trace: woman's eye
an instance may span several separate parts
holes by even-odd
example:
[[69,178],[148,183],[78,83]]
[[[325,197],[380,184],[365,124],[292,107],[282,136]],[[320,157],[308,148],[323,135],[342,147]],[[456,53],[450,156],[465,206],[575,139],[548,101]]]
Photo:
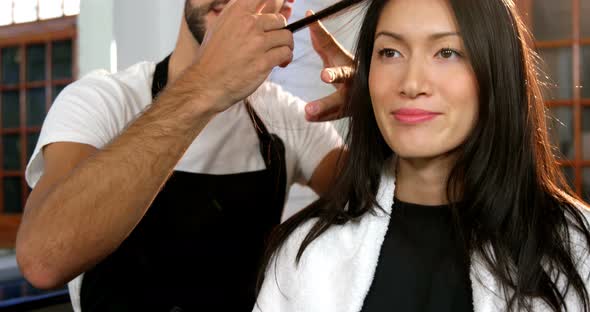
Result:
[[382,57],[389,58],[393,58],[398,57],[401,55],[399,51],[393,49],[385,48],[383,49],[382,49],[377,53]]
[[438,55],[443,58],[446,59],[450,59],[454,57],[461,57],[461,54],[458,52],[454,50],[449,48],[445,48],[438,52]]

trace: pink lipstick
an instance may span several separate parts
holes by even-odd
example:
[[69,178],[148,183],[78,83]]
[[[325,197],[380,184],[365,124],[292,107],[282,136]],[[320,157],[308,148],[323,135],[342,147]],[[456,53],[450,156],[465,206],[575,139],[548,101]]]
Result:
[[403,109],[399,109],[392,112],[395,119],[400,122],[408,124],[416,124],[424,122],[431,120],[441,114],[434,112],[418,109],[405,108]]

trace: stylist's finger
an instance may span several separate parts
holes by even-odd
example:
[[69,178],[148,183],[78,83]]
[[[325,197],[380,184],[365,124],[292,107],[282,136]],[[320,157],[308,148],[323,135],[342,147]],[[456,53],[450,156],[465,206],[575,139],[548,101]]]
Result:
[[264,31],[270,31],[274,30],[283,29],[287,24],[285,17],[281,14],[262,14],[253,17],[257,19],[256,24]]
[[270,32],[265,33],[263,40],[264,40],[264,46],[266,49],[266,51],[273,49],[273,48],[285,46],[293,50],[294,48],[294,41],[292,33],[289,30],[283,29],[281,30],[277,30]]
[[[327,30],[320,21],[313,23],[309,26],[312,45],[314,49],[322,59],[325,67],[339,66],[350,65],[352,61],[352,57]],[[306,16],[314,15],[311,10],[306,12]]]
[[293,50],[286,46],[282,46],[278,47],[272,49],[265,54],[266,58],[264,60],[264,67],[266,71],[270,71],[273,67],[278,66],[285,67],[292,61],[293,55]]
[[343,114],[346,98],[344,91],[341,89],[321,99],[308,103],[305,107],[305,116],[308,121],[327,121],[339,119],[343,117]]
[[328,83],[334,84],[341,83],[351,80],[353,76],[353,70],[351,66],[341,66],[328,68],[323,69],[320,75],[322,81]]

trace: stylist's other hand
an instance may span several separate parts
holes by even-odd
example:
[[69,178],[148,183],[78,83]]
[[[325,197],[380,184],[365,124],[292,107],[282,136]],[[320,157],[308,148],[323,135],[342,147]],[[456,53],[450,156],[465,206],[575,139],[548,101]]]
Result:
[[195,87],[201,101],[199,103],[207,103],[206,109],[214,113],[223,111],[253,93],[267,77],[275,66],[285,66],[291,62],[293,53],[293,36],[290,31],[282,28],[287,25],[285,18],[280,14],[261,14],[267,0],[232,0],[224,9],[213,26],[207,31],[194,65],[189,68],[189,73],[183,77]]
[[[326,83],[333,84],[336,89],[335,92],[321,99],[316,100],[309,103],[305,106],[306,118],[309,121],[326,121],[338,119],[344,117],[342,114],[346,99],[348,82],[352,79],[353,72],[352,68],[353,58],[351,54],[337,42],[337,41],[326,29],[319,21],[309,26],[313,48],[323,61],[324,68],[321,73],[321,79]],[[306,16],[312,15],[313,11],[307,11]]]

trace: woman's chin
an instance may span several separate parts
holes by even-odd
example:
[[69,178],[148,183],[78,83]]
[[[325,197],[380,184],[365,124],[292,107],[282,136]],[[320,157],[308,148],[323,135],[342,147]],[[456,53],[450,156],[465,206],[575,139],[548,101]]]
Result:
[[417,160],[424,159],[424,160],[429,159],[434,159],[447,153],[443,151],[432,150],[432,146],[427,147],[425,146],[413,146],[409,148],[392,148],[392,150],[399,158],[404,159],[409,159],[407,160],[413,159]]

